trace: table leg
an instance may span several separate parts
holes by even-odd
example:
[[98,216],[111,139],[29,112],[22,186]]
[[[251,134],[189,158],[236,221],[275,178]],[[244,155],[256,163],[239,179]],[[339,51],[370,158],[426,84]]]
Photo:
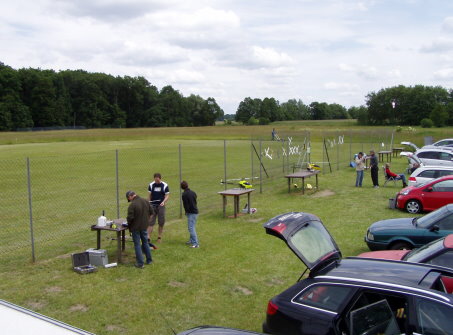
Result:
[[237,218],[239,211],[239,197],[240,196],[236,195],[234,197],[234,217]]
[[251,212],[251,203],[250,198],[251,200],[250,193],[251,192],[247,193],[248,199],[248,214],[252,213]]
[[126,243],[125,238],[125,230],[122,230],[121,233],[122,247],[122,251],[126,250],[125,249],[125,241]]
[[223,205],[223,217],[226,217],[226,210],[227,200],[225,195],[222,195]]
[[101,247],[101,231],[99,230],[97,230],[97,249],[100,249]]
[[303,176],[302,178],[302,194],[304,194],[305,185],[304,178]]
[[121,238],[121,232],[119,231],[116,232],[117,236],[117,259],[118,263],[122,263],[122,252],[121,247],[122,243]]
[[289,194],[291,189],[290,186],[291,182],[291,178],[287,178],[288,180],[288,192]]
[[320,189],[319,188],[318,183],[318,174],[315,175],[316,181],[316,190]]

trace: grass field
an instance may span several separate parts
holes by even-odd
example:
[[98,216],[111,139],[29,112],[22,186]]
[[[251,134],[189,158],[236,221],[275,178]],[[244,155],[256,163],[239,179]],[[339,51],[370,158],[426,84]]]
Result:
[[[353,138],[367,136],[365,143],[379,143],[387,128],[358,128],[346,122],[293,122],[261,127],[223,126],[200,128],[65,131],[30,133],[0,133],[2,213],[3,230],[0,234],[3,248],[30,239],[27,232],[28,216],[24,167],[25,157],[31,157],[34,189],[45,190],[33,194],[36,213],[37,231],[41,232],[37,263],[31,264],[29,247],[15,247],[9,252],[2,250],[0,273],[1,298],[98,334],[172,334],[170,327],[178,332],[197,325],[210,324],[260,331],[268,299],[295,282],[305,267],[281,241],[265,234],[262,224],[275,215],[291,211],[304,211],[316,214],[322,219],[342,250],[344,256],[354,255],[367,250],[363,240],[366,229],[372,222],[385,218],[409,216],[403,212],[387,209],[388,199],[398,191],[401,184],[372,189],[369,172],[365,174],[363,189],[354,188],[355,170],[344,165],[320,176],[320,189],[302,196],[299,192],[288,193],[280,162],[267,162],[273,176],[252,194],[252,206],[258,209],[257,213],[233,219],[222,218],[221,198],[215,193],[223,188],[217,181],[223,172],[223,140],[228,140],[228,153],[231,175],[249,173],[250,138],[268,138],[273,126],[281,133],[293,135],[309,130],[313,147],[322,148],[322,137],[338,133],[350,133]],[[160,170],[170,184],[172,196],[169,206],[169,216],[163,242],[153,254],[154,264],[142,270],[135,269],[132,243],[127,242],[125,264],[88,275],[79,275],[71,270],[70,254],[95,246],[95,234],[87,229],[104,208],[114,208],[114,169],[111,163],[118,148],[120,159],[121,191],[131,187],[144,196],[152,172]],[[200,214],[197,228],[201,249],[188,249],[184,243],[188,237],[186,221],[179,218],[178,162],[178,143],[183,146],[184,176],[199,195]],[[396,132],[395,142],[407,139],[422,145],[424,136],[446,137],[451,128]],[[102,239],[103,247],[108,250],[110,260],[114,261],[116,241]],[[403,172],[406,166],[406,159],[396,157],[392,162],[392,170]],[[125,213],[127,202],[121,197],[121,215]],[[380,170],[381,185],[384,178]]]

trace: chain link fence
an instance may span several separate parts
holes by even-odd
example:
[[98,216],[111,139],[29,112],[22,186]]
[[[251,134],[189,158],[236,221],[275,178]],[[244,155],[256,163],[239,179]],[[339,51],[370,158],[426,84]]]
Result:
[[[187,140],[179,144],[159,142],[158,146],[135,149],[119,149],[94,153],[74,154],[0,161],[1,194],[0,203],[2,228],[0,232],[0,262],[13,263],[43,260],[87,248],[86,240],[95,241],[94,234],[88,226],[95,223],[104,210],[108,219],[124,217],[128,206],[124,196],[127,190],[133,190],[143,197],[147,197],[147,188],[155,172],[161,172],[163,180],[169,184],[172,204],[167,208],[167,221],[178,220],[183,214],[179,185],[181,180],[187,180],[197,193],[202,213],[215,212],[222,216],[221,198],[214,199],[213,195],[226,188],[238,187],[240,179],[247,179],[259,193],[265,191],[266,184],[282,178],[286,174],[305,169],[309,162],[320,164],[323,173],[329,173],[348,166],[355,152],[384,147],[390,150],[392,134],[342,134],[338,132],[329,133],[321,139],[311,144],[309,132],[293,132],[275,141],[258,139],[226,141],[206,140]],[[360,140],[374,138],[374,143]],[[385,137],[386,142],[379,140]]]

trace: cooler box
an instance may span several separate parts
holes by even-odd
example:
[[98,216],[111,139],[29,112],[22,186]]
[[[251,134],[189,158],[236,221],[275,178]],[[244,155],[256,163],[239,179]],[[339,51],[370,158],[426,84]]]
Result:
[[89,262],[91,265],[104,267],[108,262],[108,255],[106,250],[103,249],[99,249],[91,248],[86,250],[86,251],[89,255]]
[[391,209],[395,209],[396,207],[396,199],[394,198],[390,198],[389,201],[389,208]]
[[72,260],[73,270],[78,273],[83,274],[90,273],[98,271],[97,270],[96,266],[90,264],[89,257],[89,253],[87,252],[83,252],[81,253],[76,253],[71,255]]

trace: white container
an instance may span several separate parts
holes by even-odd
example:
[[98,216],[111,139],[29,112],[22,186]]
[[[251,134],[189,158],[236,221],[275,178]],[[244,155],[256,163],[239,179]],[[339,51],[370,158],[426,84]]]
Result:
[[103,216],[98,217],[97,226],[104,227],[105,227],[107,222],[107,218],[106,217],[102,215]]

